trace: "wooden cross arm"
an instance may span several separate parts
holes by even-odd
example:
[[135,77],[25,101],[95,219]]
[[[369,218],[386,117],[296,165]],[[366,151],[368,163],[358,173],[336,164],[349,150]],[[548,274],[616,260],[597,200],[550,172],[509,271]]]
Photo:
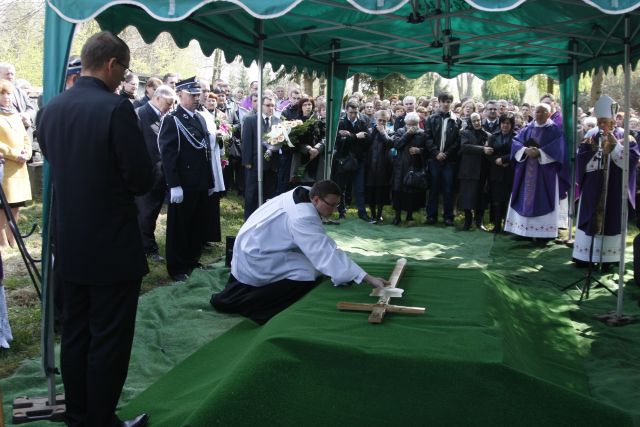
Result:
[[372,312],[377,308],[384,308],[388,312],[410,314],[424,314],[426,309],[423,307],[408,307],[404,306],[392,305],[387,304],[383,306],[378,304],[356,303],[346,302],[338,302],[337,307],[339,310],[356,311]]

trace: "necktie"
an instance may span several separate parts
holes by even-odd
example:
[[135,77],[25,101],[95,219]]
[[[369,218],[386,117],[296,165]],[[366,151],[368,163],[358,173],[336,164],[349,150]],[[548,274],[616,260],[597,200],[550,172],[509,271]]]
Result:
[[270,122],[269,117],[266,117],[265,120],[265,130],[268,130],[270,126]]

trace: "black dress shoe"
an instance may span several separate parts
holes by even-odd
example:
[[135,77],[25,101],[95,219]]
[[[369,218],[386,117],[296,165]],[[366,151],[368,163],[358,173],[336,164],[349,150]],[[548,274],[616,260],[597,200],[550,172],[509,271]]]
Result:
[[470,224],[468,223],[464,223],[463,228],[462,226],[462,230],[467,231],[471,230],[470,229]]
[[392,225],[400,225],[401,221],[401,219],[399,218],[394,218],[393,222],[392,220]]
[[371,218],[366,214],[360,214],[358,215],[360,219],[364,221],[369,222],[371,221]]
[[183,282],[187,280],[188,278],[189,277],[185,274],[173,274],[175,275],[170,275],[170,278],[175,282]]
[[149,418],[148,414],[144,413],[143,413],[132,419],[124,421],[121,422],[121,427],[146,427],[148,424]]
[[434,218],[427,218],[427,219],[425,223],[429,225],[432,225],[436,223],[436,219]]
[[445,219],[444,221],[444,225],[447,226],[453,226],[454,224],[453,220],[449,219]]

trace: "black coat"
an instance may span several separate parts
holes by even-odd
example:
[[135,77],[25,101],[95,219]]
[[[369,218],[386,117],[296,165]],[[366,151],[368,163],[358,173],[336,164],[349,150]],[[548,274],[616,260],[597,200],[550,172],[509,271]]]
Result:
[[476,130],[472,128],[467,128],[461,134],[461,140],[459,160],[458,178],[462,180],[471,179],[477,180],[486,176],[488,165],[487,157],[484,153],[484,147],[490,134],[482,129]]
[[[196,114],[192,118],[182,106],[178,106],[175,111],[164,116],[161,125],[158,137],[158,143],[160,150],[164,173],[169,189],[180,186],[185,191],[200,191],[214,188],[214,181],[212,167],[209,135],[206,131],[206,125],[203,119]],[[199,149],[194,147],[179,127],[180,123],[193,137],[198,144],[205,140],[203,148]]]
[[491,123],[489,121],[485,119],[482,123],[482,128],[490,134],[492,134],[500,130],[500,125],[498,119],[494,120],[496,121]]
[[[345,117],[339,123],[335,146],[339,157],[351,152],[360,162],[364,161],[371,144],[371,139],[367,127],[367,123],[359,118],[354,125]],[[350,136],[342,136],[338,133],[342,130],[346,130],[350,132]],[[356,133],[365,132],[366,134],[365,138],[359,139],[356,137]]]
[[376,127],[374,127],[371,136],[372,143],[367,155],[366,162],[365,185],[375,187],[388,187],[390,183],[392,169],[392,165],[390,155],[390,150],[393,146],[393,138],[388,136],[386,132],[380,133]]
[[[429,159],[435,159],[440,152],[441,141],[442,137],[442,125],[444,117],[441,113],[435,113],[428,118],[425,125],[426,141],[426,147]],[[452,117],[447,122],[447,128],[445,134],[445,143],[442,152],[447,156],[443,163],[447,163],[456,162],[460,144],[460,131],[461,123],[460,119]]]
[[[256,144],[257,138],[257,115],[254,113],[245,117],[242,126],[242,132],[241,136],[242,146],[242,165],[250,165],[257,170],[257,148]],[[280,161],[278,150],[274,146],[271,150],[271,157],[269,161],[263,160],[263,171],[277,171]],[[270,128],[266,129],[263,121],[263,127],[262,131],[263,135],[270,131],[271,127],[272,126],[279,123],[279,118],[272,116],[269,121]],[[263,146],[263,152],[265,151]]]
[[[501,131],[491,135],[488,140],[488,146],[493,147],[494,151],[493,155],[489,157],[489,186],[492,202],[504,202],[508,201],[511,194],[514,171],[513,164],[510,163],[511,155],[511,147],[513,138],[516,134],[512,132],[506,135],[502,135]],[[494,163],[497,158],[501,158],[504,166],[499,166]]]
[[134,196],[146,193],[152,185],[152,167],[131,101],[112,93],[102,81],[96,78],[84,76],[78,78],[74,86],[49,102],[41,116],[39,142],[51,168],[51,178],[55,195],[54,213],[55,217],[53,234],[56,241],[56,266],[63,280],[79,283],[109,283],[138,280],[149,271],[141,242]]
[[[412,134],[406,133],[406,127],[398,130],[395,135],[394,140],[394,147],[397,153],[393,161],[393,170],[391,184],[392,191],[413,192],[425,192],[422,190],[415,190],[404,186],[403,182],[406,175],[410,168],[423,168],[424,162],[423,156],[426,145],[426,133],[420,128],[416,133]],[[409,154],[409,147],[416,147],[421,149],[422,153],[413,155]]]
[[148,153],[152,163],[154,165],[160,162],[160,153],[158,145],[158,135],[161,121],[156,112],[148,102],[135,110],[139,120],[139,126],[143,134]]

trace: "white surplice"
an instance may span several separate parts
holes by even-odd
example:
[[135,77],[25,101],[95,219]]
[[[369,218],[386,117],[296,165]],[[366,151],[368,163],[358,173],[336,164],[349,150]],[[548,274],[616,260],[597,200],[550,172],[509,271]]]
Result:
[[236,279],[245,284],[255,286],[264,286],[285,279],[301,281],[313,281],[321,275],[329,276],[335,285],[354,281],[359,284],[366,275],[365,271],[350,259],[346,253],[337,248],[336,242],[325,233],[321,218],[311,201],[295,203],[293,195],[295,189],[269,200],[250,216],[241,228],[235,241],[231,266],[231,272]]

